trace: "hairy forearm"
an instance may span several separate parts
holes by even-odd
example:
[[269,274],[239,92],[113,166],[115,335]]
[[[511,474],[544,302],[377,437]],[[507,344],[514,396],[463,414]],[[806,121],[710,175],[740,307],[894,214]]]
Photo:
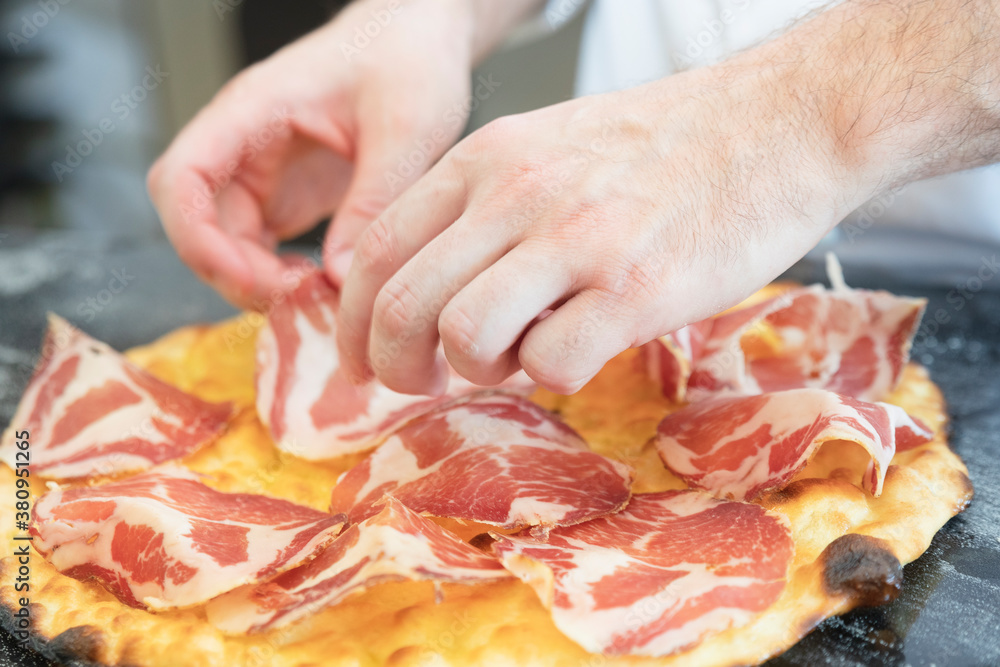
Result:
[[903,182],[1000,161],[1000,0],[848,0],[793,30],[757,56],[770,59],[773,64],[786,63],[790,93],[816,112],[816,118],[826,130],[832,164],[861,189],[890,187]]

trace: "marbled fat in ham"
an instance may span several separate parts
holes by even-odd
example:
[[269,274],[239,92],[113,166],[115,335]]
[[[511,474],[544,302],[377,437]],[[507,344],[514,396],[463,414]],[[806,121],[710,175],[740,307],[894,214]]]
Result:
[[[831,290],[815,286],[799,288],[752,306],[731,311],[685,328],[643,346],[648,370],[670,399],[695,401],[721,394],[754,394],[800,387],[823,388],[866,401],[880,400],[896,386],[909,355],[910,344],[925,305],[925,299],[901,297],[882,291],[853,290],[843,286]],[[685,346],[682,341],[695,341]]]
[[887,468],[896,451],[927,442],[934,435],[923,423],[912,418],[900,407],[885,403],[870,403],[819,389],[796,389],[759,395],[711,398],[694,403],[663,418],[654,443],[665,465],[691,486],[704,489],[716,496],[750,501],[765,491],[784,486],[806,463],[820,445],[831,440],[845,440],[859,443],[872,457],[862,477],[862,486],[876,496],[880,495]]
[[[410,419],[473,389],[467,382],[455,380],[447,397],[432,398],[396,393],[376,381],[364,382],[348,377],[339,364],[336,340],[339,293],[321,272],[315,271],[306,275],[297,287],[275,306],[257,337],[257,409],[260,419],[269,429],[279,448],[302,458],[315,460],[331,458],[373,448],[390,432]],[[502,386],[516,392],[530,391],[533,385],[522,372]]]
[[50,315],[42,356],[0,446],[0,459],[14,467],[16,457],[15,430],[28,430],[31,435],[31,471],[54,480],[115,475],[144,470],[169,460],[182,457],[216,438],[224,429],[232,412],[232,405],[207,402],[167,384],[134,365],[108,346],[88,336],[57,316]]
[[345,474],[333,491],[330,511],[347,513],[353,523],[376,513],[378,501],[388,492],[415,511],[511,528],[538,525],[546,526],[576,523],[619,510],[629,499],[631,474],[626,466],[589,451],[580,436],[549,412],[523,398],[502,394],[485,393],[450,404],[412,421],[388,438],[372,455]]
[[341,368],[337,352],[336,335],[339,294],[322,273],[316,271],[311,273],[273,309],[257,338],[256,406],[259,417],[270,430],[279,448],[305,459],[330,458],[370,448],[387,432],[413,414],[418,414],[427,407],[437,404],[442,400],[398,394],[377,383],[353,382]]
[[713,319],[707,319],[684,327],[659,338],[643,346],[641,360],[649,377],[653,378],[659,385],[664,396],[675,403],[681,403],[685,398],[694,360],[699,359],[706,340],[712,329]]
[[233,634],[261,632],[284,626],[382,582],[403,580],[444,582],[469,584],[499,580],[510,576],[495,558],[473,547],[389,497],[379,508],[378,513],[362,522],[351,526],[312,561],[258,585],[242,587],[213,600],[207,607],[209,621],[224,631]]
[[32,532],[35,548],[64,575],[83,580],[94,578],[127,605],[158,610],[193,606],[240,586],[256,582],[304,562],[339,533],[346,519],[265,495],[220,493],[202,483],[197,475],[178,466],[167,466],[125,480],[97,486],[54,490],[42,496],[34,506]]
[[719,500],[697,491],[669,491],[635,496],[623,512],[570,527],[555,528],[545,537],[524,533],[513,536],[495,535],[494,549],[504,566],[535,589],[560,631],[589,652],[619,655],[665,656],[682,650],[722,630],[747,624],[776,600],[783,589],[794,548],[786,520],[752,504]]

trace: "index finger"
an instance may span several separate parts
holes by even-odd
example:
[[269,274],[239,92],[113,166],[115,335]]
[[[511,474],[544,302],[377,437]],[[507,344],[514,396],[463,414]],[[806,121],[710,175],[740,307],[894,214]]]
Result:
[[149,191],[162,220],[165,233],[181,259],[198,277],[218,290],[229,301],[242,304],[251,292],[253,284],[252,271],[246,258],[233,239],[218,226],[214,208],[208,207],[199,208],[193,205],[198,192],[205,190],[207,183],[195,172],[187,169],[164,178],[163,182],[154,180],[154,171],[150,172]]
[[214,287],[233,303],[245,307],[264,288],[276,283],[284,264],[273,252],[273,241],[264,234],[261,207],[252,194],[235,181],[248,160],[243,148],[259,123],[258,113],[242,111],[242,120],[231,118],[225,108],[214,102],[185,127],[148,174],[148,190],[162,220],[165,232],[181,258],[200,278]]
[[[367,351],[375,300],[385,283],[424,246],[459,218],[466,208],[467,182],[450,161],[442,160],[389,206],[361,235],[342,291],[337,339],[341,358],[350,376],[368,378],[372,375],[367,362]],[[407,341],[398,341],[404,346]]]

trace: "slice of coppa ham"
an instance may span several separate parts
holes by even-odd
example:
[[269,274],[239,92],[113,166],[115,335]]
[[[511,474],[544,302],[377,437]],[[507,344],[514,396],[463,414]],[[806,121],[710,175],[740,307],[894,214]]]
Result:
[[886,471],[894,453],[929,441],[934,435],[922,422],[911,417],[900,407],[885,403],[870,403],[819,389],[796,389],[751,396],[709,398],[687,406],[662,419],[654,443],[665,466],[691,486],[705,490],[716,496],[739,500],[753,500],[766,491],[785,486],[824,442],[845,440],[860,444],[871,457],[860,484],[877,498],[881,493]]
[[[410,419],[448,401],[453,397],[478,389],[455,377],[448,396],[433,398],[396,393],[375,381],[368,382],[352,381],[341,368],[337,351],[336,339],[339,293],[321,271],[312,271],[271,310],[257,337],[256,405],[258,414],[280,449],[305,459],[322,460],[370,449],[390,432]],[[514,392],[530,392],[534,386],[523,372],[503,385]]]
[[495,558],[464,542],[388,496],[377,514],[358,524],[352,525],[314,560],[258,585],[242,587],[213,600],[207,607],[209,621],[227,633],[239,634],[261,632],[280,627],[319,611],[381,582],[403,580],[444,582],[468,584],[500,580],[511,576]]
[[752,504],[719,500],[697,491],[671,491],[636,495],[623,512],[574,526],[554,528],[546,538],[525,532],[514,536],[495,535],[494,550],[506,568],[531,586],[551,613],[557,629],[589,652],[619,655],[665,656],[685,649],[722,630],[747,624],[776,600],[784,588],[793,548],[787,520]]
[[712,329],[713,319],[707,319],[688,325],[648,343],[641,348],[641,360],[649,377],[657,381],[664,396],[674,403],[680,403],[684,401],[694,361],[701,357],[701,352]]
[[169,465],[125,480],[97,486],[54,490],[42,496],[34,506],[32,531],[34,547],[63,574],[80,580],[95,579],[127,605],[162,610],[196,605],[242,585],[256,582],[304,562],[339,533],[346,519],[279,499],[259,495],[222,493],[203,484],[195,474],[178,466]]
[[821,388],[868,401],[882,400],[897,384],[909,355],[911,342],[927,300],[902,297],[885,292],[849,289],[839,277],[839,267],[830,265],[834,289],[828,290],[818,285],[794,289],[762,303],[732,311],[690,326],[644,345],[644,354],[649,375],[660,384],[665,396],[677,402],[685,398],[694,401],[721,394],[754,394],[800,387]]
[[353,524],[378,512],[377,504],[387,492],[412,509],[436,516],[472,521],[507,528],[573,524],[620,510],[630,498],[631,469],[590,451],[581,437],[551,413],[521,397],[487,392],[456,402],[415,419],[390,436],[376,451],[344,475],[332,492],[331,511],[347,513]]
[[0,459],[14,467],[16,457],[15,430],[28,430],[31,436],[31,469],[33,474],[59,480],[117,475],[145,470],[164,462],[182,457],[215,439],[225,428],[232,412],[232,405],[207,402],[169,385],[136,366],[105,344],[88,336],[58,316],[50,314],[41,357],[0,447]]

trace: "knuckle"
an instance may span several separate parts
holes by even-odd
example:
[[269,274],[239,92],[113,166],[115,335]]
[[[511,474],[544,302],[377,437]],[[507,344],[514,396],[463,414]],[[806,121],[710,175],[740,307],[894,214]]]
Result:
[[453,199],[465,200],[469,190],[468,171],[463,166],[461,158],[450,152],[445,154],[420,183],[422,190],[430,200],[449,201]]
[[472,136],[477,141],[481,143],[493,146],[503,146],[509,139],[515,130],[516,124],[514,117],[510,116],[502,116],[491,121],[475,132]]
[[[561,243],[586,243],[591,239],[607,240],[607,231],[609,227],[609,217],[603,205],[589,201],[581,201],[574,204],[562,207],[558,210],[553,212],[550,222],[550,235]],[[601,246],[602,255],[608,251],[608,246]]]
[[414,328],[421,318],[421,304],[415,293],[406,285],[400,281],[390,280],[380,292],[376,298],[373,317],[377,328],[391,337],[399,337]]
[[234,102],[243,101],[258,95],[259,88],[255,84],[260,72],[260,64],[249,67],[227,81],[219,90],[216,94],[215,100],[222,102]]
[[345,200],[337,212],[337,222],[348,219],[364,221],[371,225],[392,201],[388,193],[375,192],[365,192]]
[[360,267],[365,270],[375,270],[392,265],[394,251],[396,246],[394,233],[384,217],[378,217],[370,224],[361,235],[356,248],[354,261],[358,262]]
[[473,156],[480,156],[491,154],[508,149],[522,131],[523,121],[516,116],[503,116],[491,121],[471,134],[463,143],[463,149]]
[[482,362],[482,351],[479,344],[480,334],[480,327],[461,306],[450,304],[442,311],[439,322],[439,335],[447,350],[453,353],[459,358],[474,362]]
[[541,193],[548,192],[557,192],[556,187],[558,183],[558,174],[553,174],[547,165],[539,161],[520,161],[511,165],[501,176],[501,185],[504,190],[515,188],[520,191],[525,192],[530,196],[536,196]]
[[465,175],[475,173],[478,168],[483,157],[488,154],[490,149],[473,134],[455,146],[443,156],[433,169],[432,173],[438,174],[443,173],[457,175]]
[[598,265],[594,282],[594,288],[603,294],[606,299],[619,304],[629,303],[637,299],[647,299],[656,296],[663,288],[662,264],[664,260],[642,248],[624,248],[608,255],[606,260]]

